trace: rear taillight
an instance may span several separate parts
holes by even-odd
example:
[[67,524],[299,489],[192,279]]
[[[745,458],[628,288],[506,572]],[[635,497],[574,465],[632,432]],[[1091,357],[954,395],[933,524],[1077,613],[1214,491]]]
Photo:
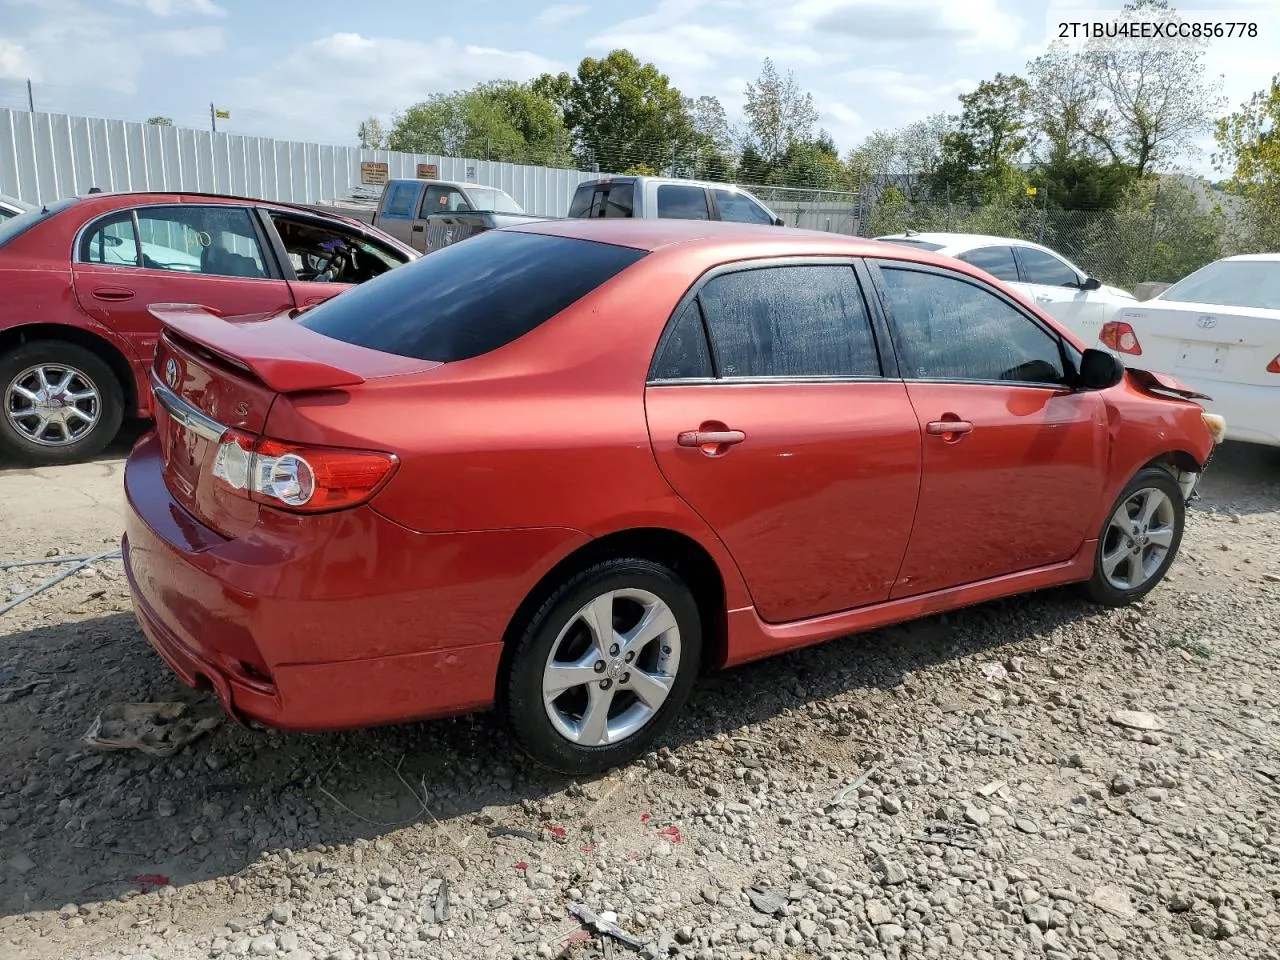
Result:
[[1142,351],[1141,346],[1133,329],[1129,324],[1121,321],[1111,321],[1104,324],[1099,335],[1100,341],[1106,346],[1115,351],[1133,355],[1140,355]]
[[1268,365],[1266,369],[1268,373],[1280,374],[1280,355],[1277,355]]
[[213,477],[227,488],[241,495],[267,505],[296,512],[314,513],[349,508],[365,502],[389,479],[399,460],[393,455],[377,452],[292,444],[264,438],[260,439],[234,431],[228,431],[221,441],[213,466]]

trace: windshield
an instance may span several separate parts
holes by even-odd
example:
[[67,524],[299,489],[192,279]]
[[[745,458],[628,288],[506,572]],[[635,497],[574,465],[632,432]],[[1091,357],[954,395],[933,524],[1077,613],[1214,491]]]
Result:
[[1161,301],[1200,303],[1231,307],[1274,309],[1280,310],[1280,261],[1250,260],[1222,260],[1204,267],[1175,284],[1156,298]]
[[880,241],[884,241],[914,247],[931,251],[941,250],[943,245],[919,240],[912,238],[886,236],[875,238]]
[[483,187],[467,187],[467,191],[477,211],[523,214],[525,211],[509,195],[498,189]]
[[77,198],[67,198],[19,215],[10,219],[0,221],[0,249],[41,222],[57,214],[78,202]]

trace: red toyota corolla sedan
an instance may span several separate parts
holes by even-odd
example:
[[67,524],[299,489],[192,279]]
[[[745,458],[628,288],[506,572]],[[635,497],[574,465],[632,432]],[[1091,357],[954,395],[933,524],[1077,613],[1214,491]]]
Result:
[[216,195],[157,193],[100,193],[61,200],[0,222],[0,454],[33,465],[74,462],[95,455],[114,438],[125,415],[150,416],[152,402],[146,381],[160,327],[147,308],[155,302],[194,301],[224,316],[285,310],[317,303],[419,256],[411,248],[353,219],[321,213],[309,208]]
[[211,687],[231,714],[287,729],[328,730],[460,713],[498,705],[523,750],[560,772],[591,772],[635,758],[674,721],[700,669],[741,663],[831,638],[1032,589],[1079,582],[1098,603],[1128,604],[1160,582],[1179,548],[1186,502],[1225,427],[1175,381],[1124,368],[1112,354],[1087,348],[1033,306],[966,264],[912,249],[833,235],[706,222],[568,220],[491,231],[387,274],[301,316],[228,321],[180,304],[153,308],[165,325],[152,373],[158,405],[156,430],[139,441],[128,462],[125,557],[138,618],[154,646],[186,683]]

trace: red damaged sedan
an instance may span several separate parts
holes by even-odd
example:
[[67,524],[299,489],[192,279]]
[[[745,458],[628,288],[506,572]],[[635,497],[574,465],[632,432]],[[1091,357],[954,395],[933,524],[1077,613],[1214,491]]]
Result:
[[674,722],[700,670],[740,663],[843,635],[1038,588],[1079,582],[1096,602],[1118,606],[1141,598],[1162,579],[1179,549],[1186,503],[1225,428],[1177,381],[1123,367],[1114,355],[1086,347],[1023,298],[966,264],[899,246],[772,227],[669,221],[547,221],[487,233],[379,277],[302,315],[222,319],[194,306],[155,306],[164,329],[151,373],[158,419],[128,460],[125,556],[138,618],[154,646],[186,683],[212,688],[230,713],[285,729],[328,731],[499,707],[520,747],[547,766],[572,774],[600,770],[636,757]]

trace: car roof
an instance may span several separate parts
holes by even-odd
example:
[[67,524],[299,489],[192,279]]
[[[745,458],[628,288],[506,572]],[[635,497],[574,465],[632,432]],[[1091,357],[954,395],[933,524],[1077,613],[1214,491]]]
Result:
[[612,218],[571,218],[539,221],[502,228],[511,231],[593,241],[652,252],[675,245],[756,246],[792,246],[797,254],[825,252],[829,255],[906,258],[952,266],[945,258],[931,255],[926,251],[828,232],[758,224],[703,220]]
[[37,205],[29,203],[18,198],[6,194],[0,193],[0,202],[10,207],[24,211],[28,211],[37,209]]
[[909,234],[902,233],[883,236],[877,239],[899,239],[937,244],[948,251],[961,252],[989,245],[1014,245],[1049,250],[1040,244],[1016,238],[977,234],[938,232],[914,232]]
[[1224,258],[1220,262],[1232,261],[1280,262],[1280,253],[1263,253],[1259,254],[1250,254],[1236,255]]
[[624,182],[638,183],[647,182],[658,182],[664,184],[688,185],[705,188],[720,189],[750,194],[750,191],[736,184],[714,181],[709,181],[675,177],[667,177],[652,175],[604,175],[590,180],[581,181],[575,188],[579,190],[586,186],[595,186],[603,183]]

